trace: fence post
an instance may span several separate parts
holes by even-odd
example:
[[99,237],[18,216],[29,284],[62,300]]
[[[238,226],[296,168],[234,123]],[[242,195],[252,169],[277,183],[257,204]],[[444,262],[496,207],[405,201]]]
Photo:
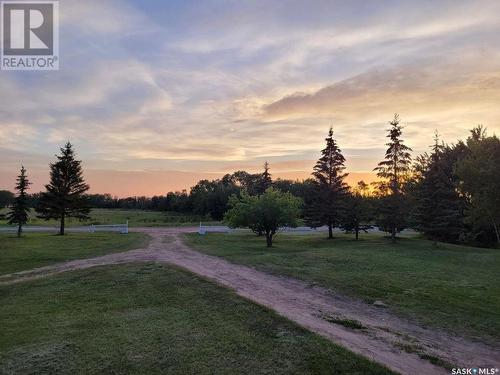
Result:
[[127,220],[126,219],[126,223],[124,231],[121,233],[128,234],[129,230],[128,232],[129,221]]

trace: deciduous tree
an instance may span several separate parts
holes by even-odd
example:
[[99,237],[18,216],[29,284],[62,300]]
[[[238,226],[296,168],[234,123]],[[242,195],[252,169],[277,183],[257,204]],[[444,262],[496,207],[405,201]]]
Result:
[[10,205],[14,202],[15,196],[11,191],[5,190],[0,190],[0,209],[6,207]]
[[470,224],[474,227],[489,226],[493,230],[497,243],[500,243],[500,140],[495,136],[487,136],[484,127],[478,126],[472,130],[471,135],[467,140],[466,144],[468,149],[466,155],[457,161],[455,168],[455,172],[460,180],[460,189],[469,199],[470,205],[467,211],[467,218]]
[[371,224],[374,217],[373,212],[373,208],[371,200],[366,193],[367,189],[367,185],[362,181],[359,181],[357,187],[350,190],[348,194],[345,197],[344,209],[341,220],[340,227],[348,232],[353,232],[355,235],[355,239],[358,240],[360,231],[366,232],[373,227]]
[[297,220],[300,210],[301,200],[288,193],[284,193],[271,187],[267,189],[264,193],[258,196],[251,196],[245,191],[242,192],[241,197],[234,195],[230,198],[230,208],[225,216],[225,220],[231,228],[242,227],[248,227],[255,232],[261,232],[265,234],[267,247],[272,247],[273,239],[279,228],[287,226],[292,227],[297,226]]
[[211,181],[207,180],[200,180],[195,186],[191,188],[190,197],[192,204],[193,212],[197,214],[204,215],[208,214],[215,220],[222,220],[224,214],[228,208],[228,202],[231,195],[239,193],[240,189],[235,183],[231,175],[227,174],[221,179]]

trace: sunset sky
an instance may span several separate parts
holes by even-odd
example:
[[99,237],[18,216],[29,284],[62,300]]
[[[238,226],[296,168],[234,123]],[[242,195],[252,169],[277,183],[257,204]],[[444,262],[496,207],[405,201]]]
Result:
[[370,172],[384,155],[387,124],[395,112],[401,115],[406,143],[413,147],[415,156],[429,148],[436,128],[447,143],[467,136],[469,128],[482,123],[490,133],[500,134],[500,1],[140,1],[60,0],[60,71],[0,71],[0,189],[13,189],[15,176],[23,163],[34,184],[31,191],[39,191],[48,178],[48,164],[63,143],[70,139],[84,163],[85,175],[92,191],[117,195],[154,195],[189,187],[202,178],[214,178],[239,169],[255,172],[268,160],[274,177],[306,178],[318,157],[330,124],[346,158],[351,180],[370,179]]

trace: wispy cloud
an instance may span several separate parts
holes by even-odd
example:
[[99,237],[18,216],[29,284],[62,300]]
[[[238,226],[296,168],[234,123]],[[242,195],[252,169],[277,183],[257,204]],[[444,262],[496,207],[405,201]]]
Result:
[[[57,72],[0,72],[0,160],[0,187],[10,187],[12,171],[22,161],[31,171],[43,169],[61,143],[69,139],[75,143],[90,175],[104,177],[95,171],[112,171],[131,178],[130,184],[137,184],[128,172],[149,174],[149,170],[169,172],[170,177],[188,182],[171,171],[181,171],[192,176],[202,172],[219,174],[238,165],[258,169],[264,159],[270,159],[277,175],[308,176],[329,125],[333,123],[339,142],[346,153],[351,171],[368,172],[382,155],[386,125],[394,112],[401,113],[409,143],[418,151],[425,150],[436,127],[448,142],[466,136],[467,129],[480,122],[493,131],[500,131],[500,55],[498,49],[500,26],[497,21],[500,5],[497,1],[464,2],[460,1],[382,2],[348,2],[314,1],[306,6],[304,2],[291,0],[280,2],[178,2],[84,1],[68,0],[61,3],[61,70]],[[157,190],[167,190],[170,182],[166,176]],[[98,190],[104,187],[95,176],[93,183]]]

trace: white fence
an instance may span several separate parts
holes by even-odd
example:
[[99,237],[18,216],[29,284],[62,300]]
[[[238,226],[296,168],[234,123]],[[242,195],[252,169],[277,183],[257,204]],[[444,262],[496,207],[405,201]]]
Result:
[[230,228],[229,228],[225,226],[203,226],[201,222],[200,223],[198,233],[201,235],[203,235],[210,232],[215,233],[227,233],[231,231]]
[[90,233],[94,233],[98,231],[115,231],[119,232],[123,234],[128,234],[129,230],[128,221],[128,219],[125,224],[119,224],[99,225],[95,225],[93,223],[90,227]]
[[293,233],[312,233],[323,232],[328,230],[328,227],[325,226],[314,228],[302,226],[303,227],[284,227],[280,228],[280,231],[284,232]]
[[[124,234],[127,234],[129,231],[128,221],[124,224],[99,225],[81,226],[69,226],[64,229],[68,232],[92,232],[90,233],[99,232],[116,232]],[[58,232],[60,227],[40,226],[23,226],[23,232]],[[16,232],[17,230],[17,226],[8,226],[4,227],[0,227],[0,233],[5,232],[5,233]]]
[[[238,228],[240,229],[231,229],[226,226],[205,226],[200,222],[198,233],[201,235],[205,235],[207,233],[228,233],[236,231],[244,231],[247,229]],[[281,232],[302,234],[323,232],[324,231],[329,229],[326,227],[311,228],[309,227],[294,227],[296,228],[288,227],[282,227],[279,231]]]

